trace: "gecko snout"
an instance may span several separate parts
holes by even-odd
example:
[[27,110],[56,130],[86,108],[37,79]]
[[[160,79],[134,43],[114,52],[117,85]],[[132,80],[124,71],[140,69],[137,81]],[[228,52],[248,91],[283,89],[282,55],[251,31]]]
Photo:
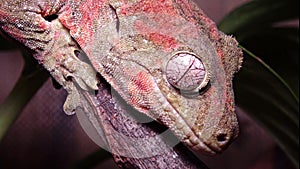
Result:
[[221,145],[223,145],[227,144],[230,139],[230,137],[225,133],[219,133],[216,137],[217,142]]
[[212,139],[209,145],[213,150],[217,152],[221,152],[228,147],[231,143],[231,142],[237,138],[239,131],[238,126],[234,126],[230,129],[222,129],[216,132],[216,134],[214,134]]
[[232,136],[232,135],[225,133],[222,132],[220,133],[216,136],[216,143],[218,146],[219,147],[222,149],[226,148],[230,143],[233,139]]

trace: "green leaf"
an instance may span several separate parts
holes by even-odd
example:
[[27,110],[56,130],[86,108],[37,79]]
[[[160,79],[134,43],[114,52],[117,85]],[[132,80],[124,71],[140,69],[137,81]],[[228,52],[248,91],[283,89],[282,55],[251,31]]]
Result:
[[298,169],[299,167],[299,156],[298,152],[299,146],[299,69],[299,28],[285,27],[277,23],[299,18],[299,0],[254,0],[239,7],[233,11],[219,23],[219,29],[226,33],[233,34],[238,40],[244,46],[260,56],[262,58],[254,57],[249,51],[244,49],[244,52],[253,56],[245,54],[243,67],[237,75],[235,79],[235,88],[237,104],[241,107],[272,135],[274,139],[278,144],[287,154]]
[[48,77],[48,74],[43,71],[35,71],[37,72],[33,72],[29,75],[20,77],[13,89],[12,91],[2,104],[0,106],[0,141],[6,133],[10,127],[17,118],[23,109],[31,99]]
[[[13,89],[10,93],[9,95],[0,106],[0,141],[1,141],[10,127],[18,117],[24,108],[34,95],[47,79],[48,79],[49,75],[44,69],[39,69],[34,62],[27,58],[24,66],[22,74],[15,85]],[[25,58],[30,56],[31,55],[23,53]],[[30,59],[33,59],[32,55]]]
[[299,130],[299,103],[284,83],[268,69],[262,64],[253,58],[246,55],[244,61],[243,67],[236,77],[234,83],[235,81],[236,102],[241,107],[271,134],[280,147],[286,152],[294,164],[298,166],[299,162],[298,158],[299,140],[298,136]]
[[250,32],[254,32],[259,29],[264,29],[264,27],[268,27],[273,24],[277,22],[286,21],[298,18],[299,16],[299,0],[254,0],[239,7],[226,16],[218,25],[219,29],[228,34],[234,34],[235,36],[246,33]]
[[250,36],[242,42],[243,46],[245,45],[249,49],[254,52],[258,55],[279,74],[280,74],[289,85],[297,96],[299,97],[299,41],[299,28],[270,28],[257,33]]

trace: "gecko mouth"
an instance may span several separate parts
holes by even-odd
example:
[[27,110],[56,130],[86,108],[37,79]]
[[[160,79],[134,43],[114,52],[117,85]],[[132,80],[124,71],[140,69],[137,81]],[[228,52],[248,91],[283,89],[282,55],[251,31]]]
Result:
[[[181,129],[181,130],[185,131],[185,135],[188,136],[183,142],[194,150],[199,151],[203,153],[208,155],[212,155],[220,153],[228,147],[232,142],[234,140],[237,138],[239,131],[238,123],[236,117],[237,116],[231,116],[231,118],[229,118],[223,121],[221,120],[217,126],[205,128],[203,129],[198,133],[191,127],[186,123],[186,127]],[[183,122],[185,122],[184,118],[182,117],[181,116]],[[229,126],[228,125],[228,124],[233,124]],[[212,128],[216,127],[214,130]],[[209,130],[213,130],[212,132]]]
[[[205,127],[198,132],[193,129],[188,123],[185,118],[181,116],[179,112],[174,109],[176,113],[180,118],[180,120],[177,120],[175,124],[175,129],[183,131],[184,136],[183,141],[186,145],[192,149],[192,150],[199,151],[207,155],[212,155],[221,153],[224,150],[228,147],[233,140],[237,138],[239,131],[238,123],[236,117],[237,116],[230,116],[230,118],[222,119],[224,120],[219,121],[218,125],[216,126]],[[227,124],[231,124],[230,126]]]
[[[211,118],[207,117],[203,124],[207,123],[209,125],[204,125],[199,129],[195,128],[198,122],[197,121],[191,122],[190,119],[185,118],[184,112],[178,110],[178,106],[174,106],[177,104],[173,104],[172,100],[168,100],[168,95],[164,97],[167,101],[172,110],[171,111],[175,118],[175,122],[173,126],[168,126],[177,136],[182,142],[193,150],[202,152],[203,154],[212,155],[220,153],[227,148],[230,143],[236,138],[239,132],[237,119],[233,112],[223,112],[228,116],[225,118],[221,118],[219,119],[213,118],[215,113],[211,112]],[[186,115],[191,113],[185,112]],[[164,121],[164,119],[160,119],[160,121]],[[206,121],[209,120],[209,123]]]
[[[184,127],[180,128],[182,125],[182,123],[180,126],[175,124],[175,127],[179,130],[183,131],[184,132],[183,135],[185,135],[185,136],[182,141],[182,142],[193,150],[195,151],[199,151],[203,153],[208,155],[212,155],[216,154],[220,152],[220,150],[215,148],[201,139],[188,125],[182,117],[180,121],[182,121],[186,124],[183,124]],[[178,112],[177,114],[180,116]],[[178,120],[177,123],[178,125]],[[175,132],[176,134],[176,131]]]

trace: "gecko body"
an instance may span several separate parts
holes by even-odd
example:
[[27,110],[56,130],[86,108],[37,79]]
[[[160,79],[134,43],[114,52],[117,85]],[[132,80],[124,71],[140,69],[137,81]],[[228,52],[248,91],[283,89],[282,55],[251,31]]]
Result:
[[[242,54],[235,39],[219,31],[214,24],[192,1],[186,0],[78,0],[0,0],[0,27],[5,33],[22,43],[32,51],[35,57],[67,91],[69,95],[64,106],[66,113],[73,114],[77,107],[81,107],[79,90],[97,90],[97,80],[96,73],[100,73],[127,103],[140,112],[158,121],[171,129],[182,142],[193,149],[212,154],[223,151],[238,134],[239,129],[234,106],[234,96],[232,86],[232,78],[241,66]],[[86,52],[88,63],[77,57],[76,51],[82,51]]]

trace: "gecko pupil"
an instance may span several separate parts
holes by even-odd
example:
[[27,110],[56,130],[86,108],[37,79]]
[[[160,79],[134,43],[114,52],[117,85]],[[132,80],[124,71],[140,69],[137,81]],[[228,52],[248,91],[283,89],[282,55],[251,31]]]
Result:
[[166,68],[166,77],[169,83],[178,90],[189,91],[197,89],[205,81],[206,77],[206,70],[204,65],[200,58],[191,53],[185,52],[175,53],[168,62]]

